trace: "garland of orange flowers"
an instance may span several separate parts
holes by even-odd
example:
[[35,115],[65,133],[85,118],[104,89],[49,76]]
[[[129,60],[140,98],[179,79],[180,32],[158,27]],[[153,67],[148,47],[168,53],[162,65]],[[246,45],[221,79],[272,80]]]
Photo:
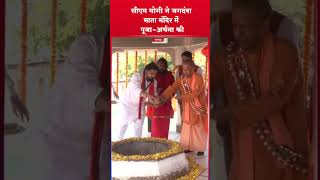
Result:
[[57,37],[56,39],[57,21],[57,14],[58,0],[52,0],[52,12],[51,19],[51,37],[50,41],[51,47],[51,60],[50,64],[51,70],[51,76],[50,85],[52,86],[54,84],[56,71],[57,62],[56,61],[57,43],[56,44]]
[[27,0],[22,0],[22,22],[21,41],[21,49],[22,53],[21,57],[20,76],[20,96],[23,103],[26,103],[26,97],[27,91],[26,87],[27,75],[27,45],[28,19],[28,4]]
[[145,66],[147,64],[148,56],[147,51],[145,51]]
[[157,50],[155,50],[155,56],[154,63],[158,62],[157,61]]
[[135,72],[137,72],[138,60],[138,51],[135,51]]
[[125,83],[127,88],[128,82],[128,51],[126,51],[126,78]]
[[81,27],[80,25],[81,31],[81,33],[86,33],[87,31],[87,23],[88,7],[88,1],[86,0],[81,0],[81,8],[80,12],[81,10],[80,14],[81,13],[80,19]]
[[116,66],[116,89],[118,95],[119,89],[119,53],[117,53]]
[[206,55],[205,62],[206,60],[205,69],[205,78],[204,76],[205,80],[205,86],[207,86],[208,74],[208,66],[209,60],[208,62],[208,58]]
[[305,98],[307,98],[308,92],[308,79],[309,73],[310,47],[311,41],[312,27],[313,1],[314,0],[306,0],[306,7],[305,22],[304,41],[304,45],[303,62],[304,82],[305,94]]

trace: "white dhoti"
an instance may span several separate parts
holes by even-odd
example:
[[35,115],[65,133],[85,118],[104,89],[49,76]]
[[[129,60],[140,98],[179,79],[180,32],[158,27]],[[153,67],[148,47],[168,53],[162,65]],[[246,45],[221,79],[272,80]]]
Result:
[[[132,124],[134,129],[134,133],[133,137],[141,137],[142,135],[143,125],[145,117],[145,100],[142,100],[141,105],[141,116],[139,119],[139,106],[140,94],[142,90],[141,88],[142,78],[140,73],[134,73],[129,82],[128,86],[124,93],[120,98],[119,103],[121,116],[120,114],[120,127],[118,136],[118,140],[122,140],[127,130],[128,126]],[[153,82],[155,92],[157,88],[157,81],[155,80]],[[146,91],[149,91],[148,87],[148,83],[146,83],[147,88],[146,86]],[[153,93],[156,94],[156,92]]]
[[120,122],[120,126],[118,140],[122,140],[123,139],[128,127],[128,125],[133,125],[134,131],[133,137],[141,137],[142,135],[143,125],[145,116],[143,111],[140,120],[138,117],[138,109],[137,107],[133,107],[127,106],[120,102],[119,104],[120,108],[121,115]]

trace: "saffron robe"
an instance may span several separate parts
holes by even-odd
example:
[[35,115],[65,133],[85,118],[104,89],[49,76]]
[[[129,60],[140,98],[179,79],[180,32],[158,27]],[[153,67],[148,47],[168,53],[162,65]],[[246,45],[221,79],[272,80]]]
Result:
[[[261,61],[262,60],[260,50],[264,51],[263,55],[270,55],[268,49],[264,48],[251,53],[247,53],[245,56],[249,71],[253,80],[257,94],[257,98],[251,98],[240,102],[237,92],[235,84],[227,64],[227,54],[224,52],[216,57],[212,64],[212,85],[213,91],[219,88],[224,88],[232,114],[232,119],[230,124],[232,139],[232,148],[233,156],[229,180],[299,180],[306,179],[306,176],[281,165],[279,163],[266,148],[258,137],[251,130],[257,122],[261,122],[275,114],[280,114],[286,127],[279,132],[283,136],[287,135],[291,141],[291,147],[307,158],[307,123],[305,117],[303,82],[302,73],[295,47],[286,41],[274,38],[269,34],[265,39],[262,47],[271,47],[264,45],[272,40],[272,46],[274,49],[274,54],[273,58],[263,59],[268,61],[272,59],[273,63],[270,69],[269,77],[269,82],[263,82],[265,79],[260,78],[262,70]],[[248,132],[253,134],[252,138],[246,139],[248,143],[242,143],[240,136]],[[263,93],[261,84],[269,83],[269,90]],[[277,133],[279,129],[272,129],[272,134]],[[242,151],[245,146],[253,148]],[[248,160],[252,157],[252,161]]]
[[[179,115],[177,117],[177,125],[180,126],[181,126],[182,122],[183,122],[182,117],[182,113],[183,109],[178,103],[177,108],[177,113],[179,113]],[[182,65],[178,65],[176,70],[175,71],[175,80],[179,79],[182,75],[183,74]],[[198,66],[196,66],[195,71],[197,73],[202,76],[204,75],[204,72],[202,68]],[[180,92],[176,93],[179,94],[179,93]]]
[[186,81],[192,92],[186,93],[183,86],[183,79],[181,78],[177,80],[162,93],[162,97],[169,98],[179,90],[181,92],[182,104],[184,110],[182,116],[183,122],[180,139],[180,143],[185,150],[196,151],[205,151],[206,147],[207,139],[207,134],[205,130],[205,124],[207,120],[208,116],[206,115],[200,114],[193,109],[190,102],[199,102],[196,106],[202,109],[207,113],[207,102],[205,92],[205,88],[202,76],[194,72],[191,78],[186,78]]

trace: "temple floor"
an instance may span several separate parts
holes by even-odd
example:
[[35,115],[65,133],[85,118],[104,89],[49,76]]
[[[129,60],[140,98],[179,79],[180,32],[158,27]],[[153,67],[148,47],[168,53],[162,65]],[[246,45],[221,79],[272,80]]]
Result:
[[[188,156],[191,156],[200,165],[200,169],[201,173],[199,177],[198,176],[198,180],[208,180],[208,151],[206,151],[204,156],[200,157],[196,156],[196,152],[190,153],[188,153]],[[119,129],[119,121],[117,121],[119,118],[120,113],[117,104],[113,104],[112,107],[112,141],[116,141],[118,139],[116,139]],[[176,122],[177,122],[176,118],[174,118],[170,120],[169,139],[175,141],[179,141],[180,137],[180,134],[176,132]],[[152,134],[148,132],[148,120],[147,117],[144,121],[142,137],[150,137],[151,135]],[[130,124],[124,138],[127,138],[132,137],[133,132],[133,128]]]

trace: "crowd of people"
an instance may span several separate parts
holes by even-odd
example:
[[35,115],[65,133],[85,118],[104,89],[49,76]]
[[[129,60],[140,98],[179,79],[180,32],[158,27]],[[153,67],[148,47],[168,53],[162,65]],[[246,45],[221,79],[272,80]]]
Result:
[[134,137],[141,137],[144,120],[146,116],[151,118],[151,137],[168,139],[170,120],[174,114],[171,102],[171,98],[175,98],[179,103],[183,122],[180,139],[180,143],[186,152],[197,151],[199,156],[203,155],[206,148],[207,140],[207,104],[206,93],[203,77],[198,73],[200,68],[194,64],[191,52],[185,51],[182,55],[182,65],[177,70],[178,77],[175,79],[172,72],[168,71],[168,63],[166,59],[161,58],[155,63],[150,63],[145,66],[143,72],[133,74],[127,88],[122,96],[120,97],[119,102],[121,108],[120,129],[118,136],[118,141],[123,139],[129,124],[132,124],[134,129]]

